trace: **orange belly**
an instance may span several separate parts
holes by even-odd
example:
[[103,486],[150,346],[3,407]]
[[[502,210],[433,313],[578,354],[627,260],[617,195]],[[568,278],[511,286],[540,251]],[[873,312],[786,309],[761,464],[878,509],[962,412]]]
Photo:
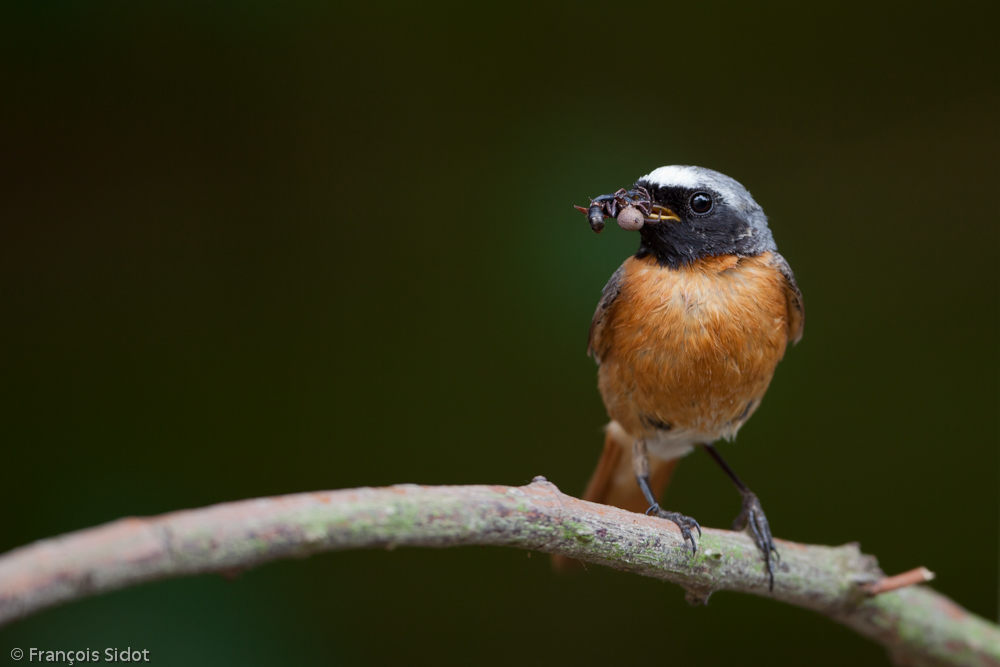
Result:
[[788,339],[783,275],[771,265],[769,254],[750,258],[730,256],[704,259],[677,270],[660,266],[653,257],[626,260],[621,292],[607,313],[602,336],[603,353],[599,373],[599,387],[609,414],[631,437],[648,439],[651,454],[670,459],[690,451],[691,445],[732,438],[758,406],[783,355]]

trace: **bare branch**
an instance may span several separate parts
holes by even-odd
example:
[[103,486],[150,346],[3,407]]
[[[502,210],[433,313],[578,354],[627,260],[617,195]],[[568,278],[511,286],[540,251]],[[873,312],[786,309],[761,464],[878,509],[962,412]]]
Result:
[[896,575],[890,577],[886,577],[873,582],[866,587],[867,594],[873,596],[901,588],[931,581],[935,578],[935,574],[924,567],[919,567],[912,570]]
[[230,573],[281,558],[302,557],[321,551],[409,546],[446,547],[469,545],[511,546],[562,555],[676,583],[685,588],[691,603],[706,603],[711,592],[723,590],[751,593],[817,611],[884,645],[899,665],[1000,665],[1000,628],[970,613],[925,586],[909,586],[927,576],[885,579],[873,557],[861,554],[856,544],[833,547],[805,545],[780,540],[773,595],[755,543],[745,534],[705,528],[697,554],[690,552],[673,523],[571,498],[540,477],[531,484],[523,487],[489,486],[427,487],[413,485],[309,493],[248,500],[147,518],[131,518],[31,544],[0,556],[0,625],[60,603],[153,580],[209,572]]

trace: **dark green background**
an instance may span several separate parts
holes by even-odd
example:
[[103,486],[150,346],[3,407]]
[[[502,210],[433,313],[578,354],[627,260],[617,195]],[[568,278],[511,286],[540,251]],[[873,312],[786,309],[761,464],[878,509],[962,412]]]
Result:
[[[827,3],[803,11],[751,3],[408,5],[63,3],[6,4],[0,16],[0,320],[1,550],[110,520],[262,495],[402,482],[521,484],[542,473],[569,493],[580,493],[601,449],[605,415],[584,340],[601,287],[638,240],[613,226],[596,237],[573,207],[665,164],[700,164],[743,181],[768,212],[779,246],[797,273],[809,313],[804,341],[788,353],[759,412],[723,454],[760,495],[779,537],[831,545],[856,540],[891,573],[924,564],[939,575],[934,586],[977,613],[996,618],[998,582],[998,296],[996,15],[985,5],[877,6]],[[707,608],[690,608],[679,588],[596,567],[577,577],[555,577],[541,554],[473,548],[336,554],[268,565],[231,583],[214,576],[158,583],[53,609],[0,631],[0,662],[15,648],[147,647],[160,665],[380,664],[409,658],[442,663],[607,664],[884,664],[883,650],[819,616],[758,598],[718,593]],[[711,526],[727,526],[738,509],[738,495],[705,455],[685,459],[665,502]]]

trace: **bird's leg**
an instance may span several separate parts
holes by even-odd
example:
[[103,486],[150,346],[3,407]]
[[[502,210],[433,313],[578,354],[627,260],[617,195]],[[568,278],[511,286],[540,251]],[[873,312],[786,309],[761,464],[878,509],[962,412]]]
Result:
[[769,589],[773,592],[774,578],[771,556],[780,557],[774,544],[768,522],[758,498],[743,482],[729,466],[711,444],[705,444],[704,448],[731,479],[742,496],[742,508],[740,513],[733,523],[733,530],[743,530],[749,527],[752,536],[757,546],[764,554],[766,568],[769,579]]
[[697,552],[697,544],[691,531],[692,528],[697,529],[700,538],[701,535],[700,526],[696,520],[680,513],[665,511],[659,505],[650,488],[650,472],[647,446],[645,441],[637,438],[633,443],[633,470],[640,488],[650,506],[646,511],[647,515],[654,515],[671,521],[679,527],[685,541],[690,541],[693,551]]

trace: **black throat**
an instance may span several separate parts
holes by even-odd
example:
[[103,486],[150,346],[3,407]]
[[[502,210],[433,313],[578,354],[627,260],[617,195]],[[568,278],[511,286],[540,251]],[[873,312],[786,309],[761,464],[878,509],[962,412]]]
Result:
[[[660,265],[676,269],[701,259],[728,255],[755,256],[772,249],[773,241],[767,229],[766,218],[761,211],[740,211],[728,205],[718,193],[705,188],[696,190],[650,187],[654,202],[675,212],[680,219],[646,223],[639,231],[641,238],[640,246],[635,256],[639,259],[654,256]],[[709,192],[715,197],[715,206],[709,214],[699,215],[691,211],[688,204],[691,195],[699,190]]]

